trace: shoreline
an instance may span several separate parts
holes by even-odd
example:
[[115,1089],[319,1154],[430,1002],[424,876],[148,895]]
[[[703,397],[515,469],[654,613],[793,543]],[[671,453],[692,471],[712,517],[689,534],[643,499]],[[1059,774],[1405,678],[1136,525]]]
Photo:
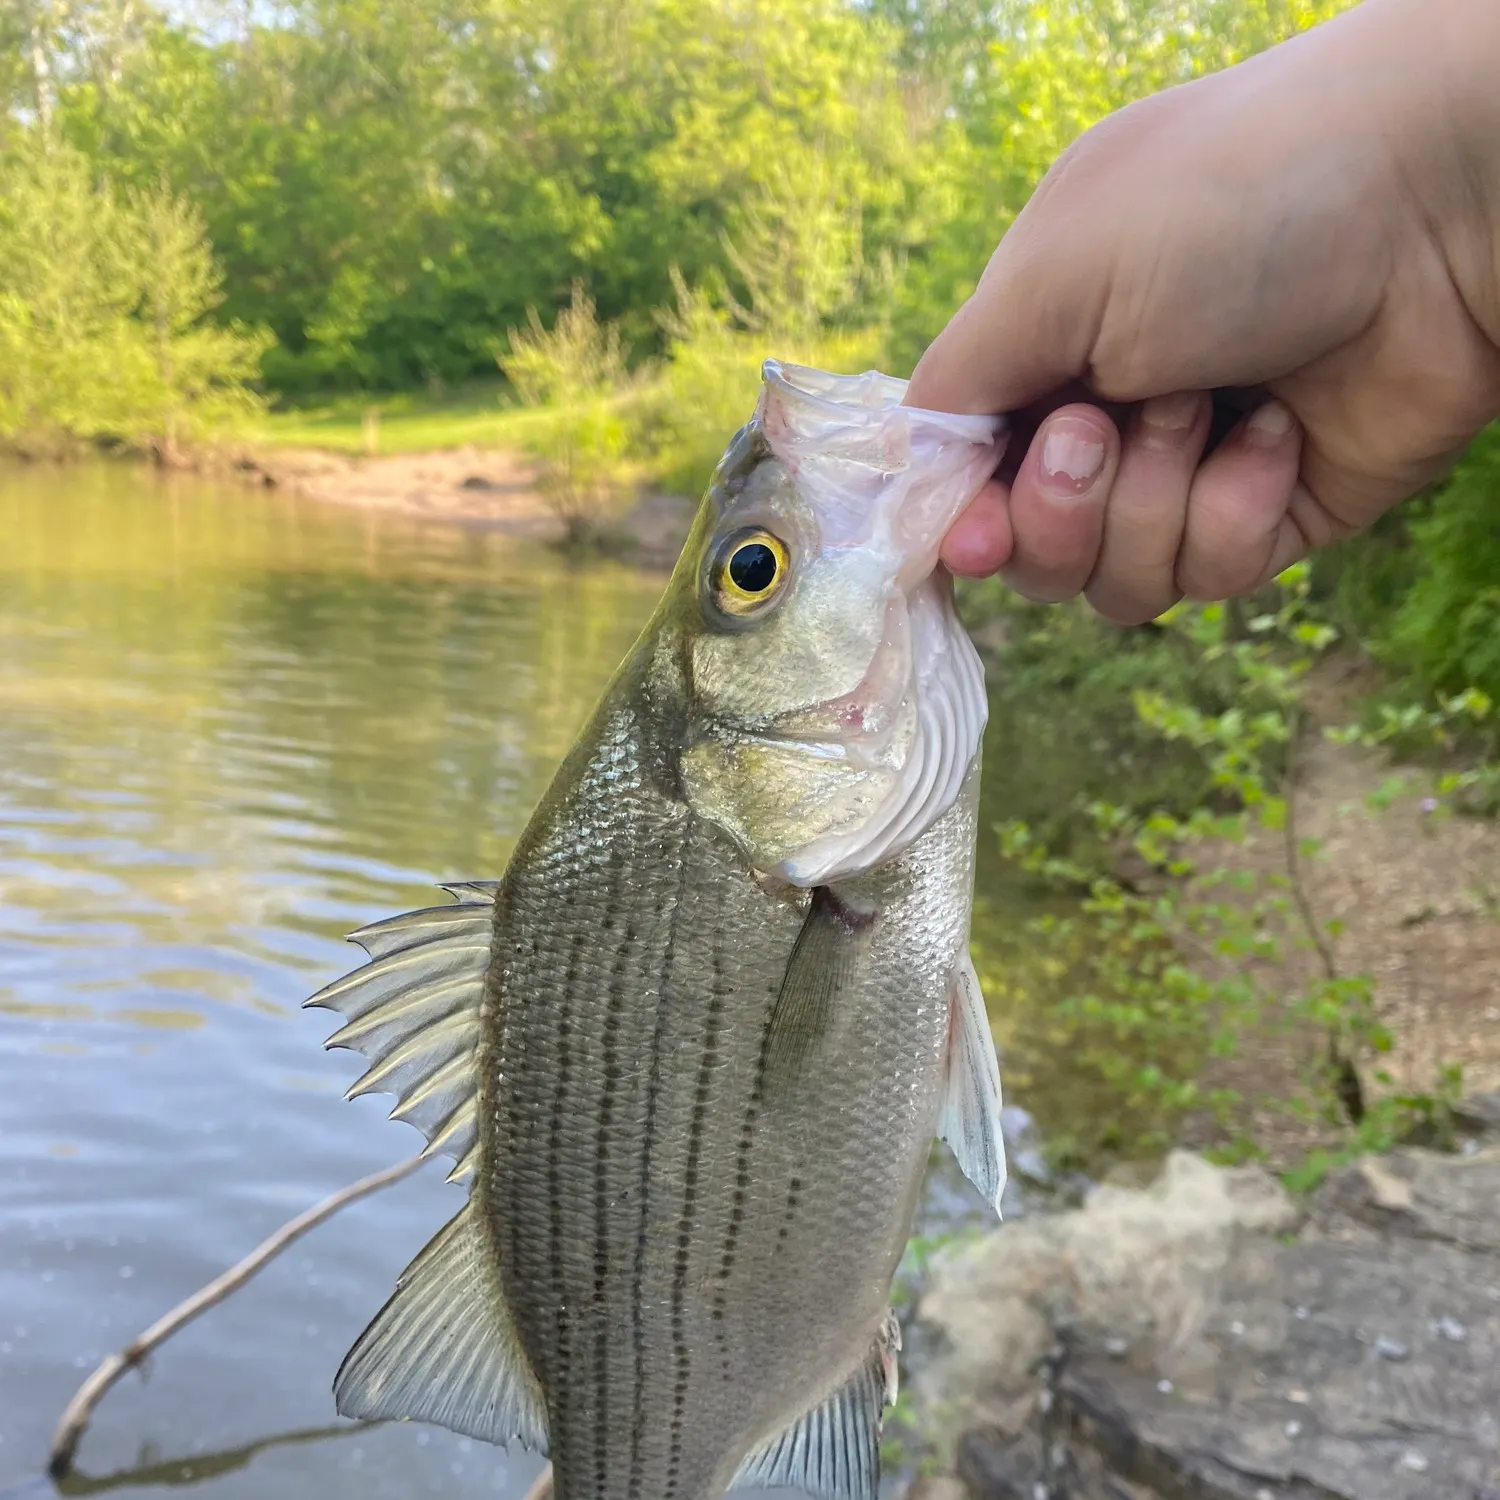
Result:
[[[467,445],[391,455],[355,456],[317,448],[259,448],[235,453],[229,467],[245,482],[323,503],[506,534],[561,545],[565,528],[540,491],[538,463],[516,451]],[[696,503],[686,497],[646,490],[603,526],[604,536],[628,543],[634,560],[650,566],[672,565],[688,533]]]

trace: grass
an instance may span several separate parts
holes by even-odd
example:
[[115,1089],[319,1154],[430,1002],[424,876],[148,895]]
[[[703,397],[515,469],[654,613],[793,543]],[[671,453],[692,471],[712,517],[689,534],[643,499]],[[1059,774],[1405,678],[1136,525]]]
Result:
[[379,412],[377,453],[386,454],[419,452],[473,445],[504,448],[523,448],[534,426],[549,419],[544,411],[515,405],[501,383],[497,381],[471,384],[434,397],[425,393],[343,393],[271,412],[252,434],[259,441],[282,448],[319,448],[352,453],[364,452],[363,414],[373,406]]

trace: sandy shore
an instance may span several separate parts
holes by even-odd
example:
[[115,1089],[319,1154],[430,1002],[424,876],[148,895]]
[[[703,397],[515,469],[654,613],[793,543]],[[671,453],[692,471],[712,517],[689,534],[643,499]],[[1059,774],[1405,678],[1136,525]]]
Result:
[[[241,459],[238,467],[259,482],[318,501],[491,530],[548,541],[560,540],[563,529],[539,491],[537,466],[522,454],[505,450],[467,447],[421,453],[363,457],[312,449],[263,450]],[[691,521],[693,503],[685,498],[648,492],[641,495],[616,519],[612,528],[630,539],[640,560],[655,564],[670,563],[677,556]]]

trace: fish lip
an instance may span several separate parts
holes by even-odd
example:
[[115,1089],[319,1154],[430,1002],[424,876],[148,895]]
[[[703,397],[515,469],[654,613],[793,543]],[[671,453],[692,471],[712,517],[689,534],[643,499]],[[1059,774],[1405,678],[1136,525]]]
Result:
[[868,690],[878,676],[882,655],[899,647],[883,640],[872,656],[867,672],[855,689],[835,699],[778,717],[744,734],[746,738],[781,751],[806,754],[823,760],[851,762],[863,770],[876,769],[901,727],[901,706],[911,695],[911,666],[909,645],[903,652],[902,670],[896,680],[897,690],[889,698]]
[[820,740],[750,731],[742,733],[741,738],[770,748],[804,754],[827,760],[846,760],[851,758],[849,747],[837,739]]

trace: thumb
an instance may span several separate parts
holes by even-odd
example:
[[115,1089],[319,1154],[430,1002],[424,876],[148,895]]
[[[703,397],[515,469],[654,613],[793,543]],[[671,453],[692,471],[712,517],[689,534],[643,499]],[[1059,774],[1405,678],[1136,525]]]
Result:
[[1032,229],[1045,215],[1045,192],[1040,190],[995,251],[977,288],[923,355],[911,377],[905,405],[964,414],[997,414],[1018,411],[1087,374],[1103,297],[1104,277],[1080,275],[1074,257],[1060,251],[1056,235],[1044,250],[1045,235]]

